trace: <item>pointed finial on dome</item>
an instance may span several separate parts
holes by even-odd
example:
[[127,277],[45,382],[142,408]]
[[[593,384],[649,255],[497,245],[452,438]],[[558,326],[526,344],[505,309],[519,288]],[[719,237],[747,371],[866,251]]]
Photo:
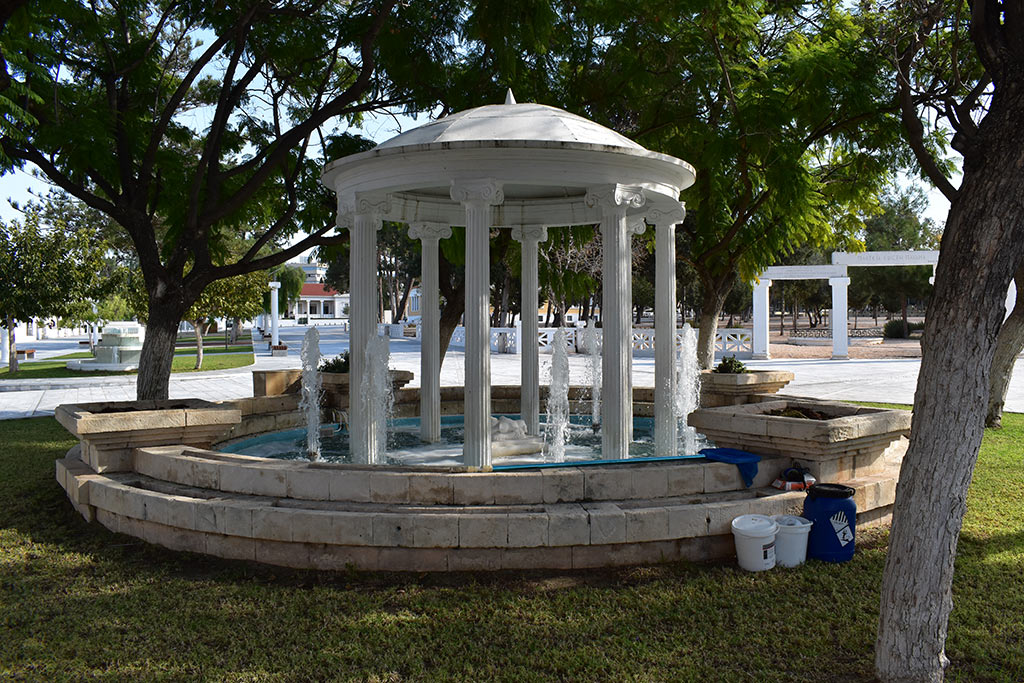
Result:
[[512,91],[511,88],[508,88],[504,104],[509,105],[517,104],[516,100]]

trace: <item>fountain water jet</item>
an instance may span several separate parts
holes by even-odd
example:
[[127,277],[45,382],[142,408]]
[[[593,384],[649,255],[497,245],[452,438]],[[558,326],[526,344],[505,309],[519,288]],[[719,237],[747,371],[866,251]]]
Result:
[[366,417],[372,428],[373,436],[369,445],[369,452],[365,454],[365,463],[370,464],[377,464],[383,461],[383,456],[386,451],[388,422],[393,410],[393,388],[389,373],[389,341],[387,337],[374,335],[370,339],[365,351],[365,369],[360,389],[366,405]]
[[319,332],[316,327],[310,327],[304,335],[300,356],[302,363],[301,397],[299,406],[306,418],[306,427],[307,457],[313,461],[319,460],[321,455],[320,428],[320,410],[322,391],[322,380],[319,370],[319,364],[321,356],[319,345]]
[[585,332],[585,345],[589,358],[589,372],[591,385],[592,418],[591,425],[596,432],[599,427],[601,418],[601,390],[602,386],[601,365],[601,353],[599,333],[594,321],[590,321]]
[[568,397],[569,381],[569,364],[567,352],[567,341],[563,328],[558,328],[553,337],[553,348],[551,366],[551,378],[547,403],[547,420],[545,429],[546,451],[552,461],[563,462],[565,457],[565,445],[568,438],[569,422],[569,401]]
[[698,435],[696,430],[687,424],[687,416],[700,407],[700,371],[697,359],[697,333],[687,322],[681,329],[681,341],[677,353],[677,377],[674,411],[677,419],[681,454],[695,454],[698,449]]

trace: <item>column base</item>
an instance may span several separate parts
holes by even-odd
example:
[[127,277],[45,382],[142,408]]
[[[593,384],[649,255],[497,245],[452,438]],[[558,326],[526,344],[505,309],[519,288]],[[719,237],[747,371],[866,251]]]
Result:
[[770,353],[762,353],[764,354],[757,353],[753,353],[751,360],[770,360],[771,358]]
[[844,354],[845,355],[837,355],[833,354],[831,357],[832,360],[849,360],[849,356]]

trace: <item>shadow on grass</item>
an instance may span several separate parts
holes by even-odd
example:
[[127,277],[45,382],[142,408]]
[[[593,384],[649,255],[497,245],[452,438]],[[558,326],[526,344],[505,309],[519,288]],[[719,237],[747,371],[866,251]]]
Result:
[[[75,443],[50,417],[0,424],[0,612],[0,651],[5,653],[0,675],[29,675],[44,678],[188,678],[412,680],[764,680],[869,681],[887,530],[862,529],[854,561],[840,565],[812,562],[798,569],[749,574],[728,563],[665,565],[582,572],[516,572],[425,575],[298,571],[169,551],[85,523],[71,508],[53,477],[53,463]],[[1015,530],[982,538],[965,531],[955,590],[956,605],[948,648],[953,663],[948,680],[1007,681],[1023,679],[1019,566],[999,555],[1024,548],[1024,534]]]

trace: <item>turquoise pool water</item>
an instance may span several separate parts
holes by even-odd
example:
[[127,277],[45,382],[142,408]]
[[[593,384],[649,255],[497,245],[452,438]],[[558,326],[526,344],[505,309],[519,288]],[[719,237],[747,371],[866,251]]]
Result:
[[[464,433],[462,416],[443,416],[441,420],[441,443],[424,445],[419,436],[419,418],[398,418],[390,420],[384,464],[398,465],[457,466],[462,464],[462,448]],[[294,429],[261,435],[236,442],[220,449],[224,452],[283,459],[305,460],[305,429]],[[601,433],[592,429],[590,416],[575,416],[571,416],[570,439],[566,446],[565,464],[578,465],[593,461],[607,463],[601,457]],[[323,425],[322,459],[328,462],[351,463],[348,431],[335,424]],[[634,422],[634,440],[629,449],[629,459],[659,459],[655,454],[653,438],[653,418],[635,417]],[[494,469],[534,466],[551,463],[542,453],[494,458]],[[511,414],[505,416],[517,420],[519,415]],[[701,458],[697,455],[684,455],[685,458]],[[541,419],[543,432],[544,415]]]

